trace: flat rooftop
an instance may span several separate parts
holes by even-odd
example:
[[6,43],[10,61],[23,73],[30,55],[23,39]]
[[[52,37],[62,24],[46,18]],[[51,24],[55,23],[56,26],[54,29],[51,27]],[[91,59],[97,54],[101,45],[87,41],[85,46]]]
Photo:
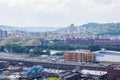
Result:
[[88,75],[86,74],[91,75],[101,76],[107,74],[107,72],[106,71],[102,71],[92,70],[83,69],[82,71],[81,69],[81,73],[85,75]]
[[116,51],[108,50],[101,50],[93,52],[95,53],[98,54],[96,53],[107,54],[111,54],[120,55],[120,51]]
[[120,65],[112,65],[108,66],[108,67],[115,70],[119,70],[120,72]]
[[51,69],[44,68],[43,72],[44,71],[45,72],[58,74],[65,71],[66,70],[63,70]]
[[64,52],[76,53],[87,53],[91,51],[89,50],[76,50],[74,51],[66,51]]

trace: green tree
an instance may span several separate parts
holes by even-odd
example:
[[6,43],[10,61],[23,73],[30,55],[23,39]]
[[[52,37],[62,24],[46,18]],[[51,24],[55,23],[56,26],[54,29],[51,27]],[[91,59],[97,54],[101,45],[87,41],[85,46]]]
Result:
[[48,80],[60,80],[60,79],[55,77],[52,77],[48,78]]
[[0,52],[4,52],[4,46],[0,46]]
[[58,52],[54,54],[52,55],[54,56],[63,56],[63,52]]
[[33,50],[33,54],[40,54],[41,51],[40,50],[38,47],[35,47]]
[[101,47],[97,45],[92,45],[87,48],[91,51],[97,51],[101,49]]
[[51,52],[48,48],[46,51],[46,55],[50,55]]
[[11,80],[9,78],[5,78],[2,80]]

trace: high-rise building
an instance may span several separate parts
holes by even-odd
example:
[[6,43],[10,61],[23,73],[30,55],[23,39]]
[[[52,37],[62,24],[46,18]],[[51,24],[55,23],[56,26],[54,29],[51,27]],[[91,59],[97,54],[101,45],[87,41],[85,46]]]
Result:
[[0,30],[0,41],[2,37],[2,30]]
[[80,30],[79,32],[79,27],[75,26],[73,25],[75,24],[70,24],[72,25],[68,26],[68,31],[70,38],[78,38],[79,36]]
[[8,35],[7,31],[0,30],[0,40],[1,40],[5,39]]
[[72,34],[76,32],[76,26],[75,28],[74,24],[70,24],[72,25],[68,26],[69,32],[69,34]]
[[83,62],[90,62],[94,61],[95,57],[95,54],[94,53],[89,51],[90,50],[82,50],[78,51],[65,51],[64,54],[64,59],[68,61],[72,61]]

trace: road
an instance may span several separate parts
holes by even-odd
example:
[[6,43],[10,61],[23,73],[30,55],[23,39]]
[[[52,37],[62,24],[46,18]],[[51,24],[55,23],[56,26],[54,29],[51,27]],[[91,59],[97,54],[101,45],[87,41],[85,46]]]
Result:
[[36,65],[42,65],[47,68],[54,68],[59,69],[57,68],[70,70],[75,68],[76,67],[80,67],[82,69],[91,69],[102,70],[106,70],[104,69],[108,66],[106,65],[100,64],[86,63],[83,64],[79,62],[69,62],[67,61],[63,62],[59,62],[57,61],[53,62],[49,60],[42,59],[42,58],[38,56],[39,57],[30,57],[29,55],[21,54],[17,55],[19,54],[7,53],[0,53],[0,60],[4,60],[9,61],[12,63],[16,63],[21,62],[25,63],[25,65],[29,66],[31,63],[31,66],[34,65],[38,64]]

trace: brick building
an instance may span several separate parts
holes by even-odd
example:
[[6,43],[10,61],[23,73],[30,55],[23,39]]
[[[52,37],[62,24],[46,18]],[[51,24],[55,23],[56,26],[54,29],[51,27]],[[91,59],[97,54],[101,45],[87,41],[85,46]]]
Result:
[[78,38],[76,39],[66,39],[65,43],[67,44],[78,45],[88,45],[86,46],[91,45],[98,45],[103,47],[106,46],[120,46],[120,40],[116,40],[106,39],[97,39],[99,38],[95,39],[82,39]]
[[95,54],[94,53],[89,51],[90,50],[81,50],[79,51],[65,51],[64,54],[64,60],[71,61],[84,62],[90,62],[94,61],[95,57]]
[[109,80],[120,80],[120,65],[110,65],[107,67],[108,79]]

